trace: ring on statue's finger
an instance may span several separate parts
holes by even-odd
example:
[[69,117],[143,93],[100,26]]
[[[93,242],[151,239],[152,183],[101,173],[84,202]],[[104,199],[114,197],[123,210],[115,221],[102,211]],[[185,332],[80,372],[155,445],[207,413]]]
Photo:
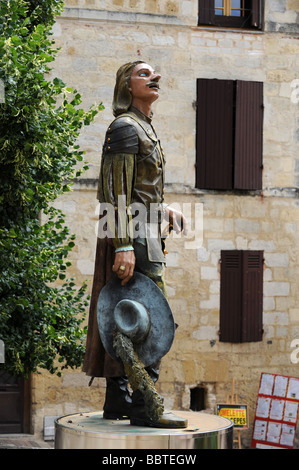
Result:
[[121,265],[119,268],[119,270],[124,271],[125,271],[126,267],[125,269],[125,266]]

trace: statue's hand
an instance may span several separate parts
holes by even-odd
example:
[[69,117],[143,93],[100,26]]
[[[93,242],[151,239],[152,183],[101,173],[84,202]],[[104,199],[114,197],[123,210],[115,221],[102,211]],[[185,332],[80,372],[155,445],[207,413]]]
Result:
[[124,286],[131,278],[133,276],[135,264],[135,258],[134,249],[129,251],[121,251],[116,253],[114,263],[112,270],[117,274],[118,278],[122,280],[121,284]]

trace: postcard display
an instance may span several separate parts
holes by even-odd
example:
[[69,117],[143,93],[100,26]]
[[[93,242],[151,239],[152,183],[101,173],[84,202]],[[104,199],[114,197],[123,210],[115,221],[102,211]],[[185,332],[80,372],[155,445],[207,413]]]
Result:
[[267,373],[262,373],[261,375],[255,413],[252,438],[252,447],[259,448],[283,448],[288,449],[293,448],[294,444],[298,414],[299,394],[299,378]]

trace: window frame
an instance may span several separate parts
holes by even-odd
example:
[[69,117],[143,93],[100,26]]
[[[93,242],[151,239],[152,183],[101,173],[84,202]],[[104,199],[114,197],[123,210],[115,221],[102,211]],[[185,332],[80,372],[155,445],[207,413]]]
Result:
[[[240,0],[241,3],[240,8],[236,8],[232,6],[232,0],[222,0],[223,2],[223,6],[219,6],[215,5],[214,8],[214,14],[217,16],[227,16],[240,17],[245,18],[247,15],[247,11],[251,10],[250,6],[250,2],[247,1],[249,0]],[[217,15],[215,10],[223,10],[223,15]],[[232,11],[237,11],[241,13],[240,15],[234,15],[233,16]]]
[[211,7],[211,0],[198,0],[198,26],[209,26],[242,29],[263,30],[263,3],[259,0],[245,0],[245,8],[250,11],[248,14],[242,17],[235,16],[215,15],[215,2]]

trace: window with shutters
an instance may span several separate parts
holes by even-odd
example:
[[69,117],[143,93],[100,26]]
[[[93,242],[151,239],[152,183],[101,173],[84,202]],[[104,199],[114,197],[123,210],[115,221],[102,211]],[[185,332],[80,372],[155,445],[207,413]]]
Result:
[[263,304],[263,251],[225,250],[221,252],[221,272],[220,295],[220,328],[219,337],[220,341],[236,343],[261,341],[263,332],[262,320]]
[[262,29],[262,11],[263,3],[259,0],[199,0],[199,4],[198,25],[206,25],[234,28],[253,29]]
[[196,187],[200,189],[225,190],[262,190],[262,168],[263,114],[263,83],[237,80],[197,79],[197,86],[196,163]]

